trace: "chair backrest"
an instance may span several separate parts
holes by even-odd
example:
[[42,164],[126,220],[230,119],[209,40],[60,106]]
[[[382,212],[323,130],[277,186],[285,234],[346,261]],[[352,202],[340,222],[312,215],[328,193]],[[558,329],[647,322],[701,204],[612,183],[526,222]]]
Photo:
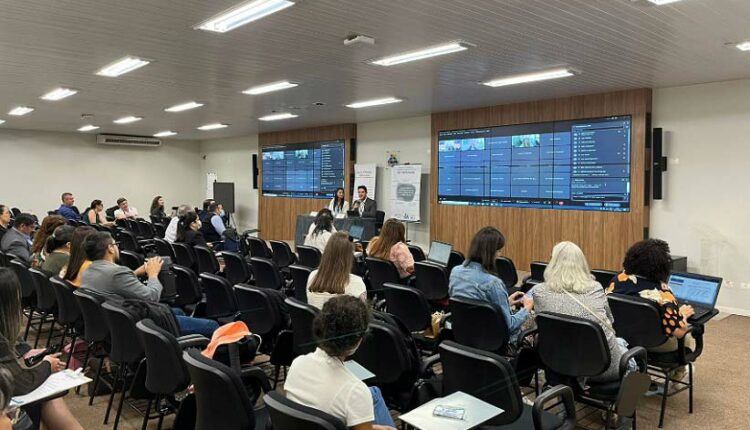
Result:
[[452,328],[455,340],[461,344],[482,350],[496,352],[504,350],[509,340],[510,334],[506,321],[497,309],[487,302],[464,298],[452,297],[449,302],[451,312]]
[[177,264],[188,268],[195,269],[196,263],[195,264],[196,258],[194,255],[194,252],[190,246],[184,243],[173,242],[173,247],[175,254]]
[[254,411],[247,394],[238,374],[229,367],[217,361],[204,357],[197,349],[191,349],[182,353],[194,387],[196,406],[196,413],[195,430],[214,430],[218,429],[251,430],[255,428]]
[[294,289],[294,297],[302,302],[307,303],[307,284],[309,276],[313,270],[311,267],[309,267],[298,265],[290,265],[289,267]]
[[408,245],[408,248],[415,262],[420,262],[425,260],[425,255],[423,250],[419,246],[413,245]]
[[395,316],[401,320],[410,332],[422,331],[430,326],[431,322],[431,308],[421,291],[415,288],[391,283],[387,283],[383,286],[387,312]]
[[446,271],[449,277],[453,268],[461,264],[465,261],[465,257],[461,252],[456,250],[452,250],[450,254],[449,260],[446,269]]
[[293,253],[290,246],[287,242],[275,240],[271,240],[270,242],[273,253],[273,260],[279,268],[285,268],[292,264],[296,263],[296,258]]
[[497,257],[496,260],[496,269],[498,272],[498,276],[503,282],[506,288],[515,287],[518,282],[518,274],[515,266],[513,262],[510,258],[506,257]]
[[381,386],[397,382],[407,373],[413,371],[406,347],[404,342],[403,335],[397,327],[382,321],[374,320],[369,324],[369,332],[365,337],[358,349],[352,357],[357,362],[376,375],[373,381],[368,381]]
[[124,229],[120,229],[118,234],[119,245],[120,251],[125,251],[138,252],[140,248],[137,241],[136,235],[132,231]]
[[641,346],[647,348],[656,347],[666,342],[667,338],[663,331],[661,309],[656,303],[648,299],[617,294],[610,294],[607,299],[615,321],[614,326],[617,336],[626,340],[630,346]]
[[262,336],[273,332],[283,328],[284,323],[267,290],[244,284],[238,284],[233,287],[241,320],[247,325],[252,332]]
[[16,275],[20,282],[22,298],[29,298],[35,295],[36,286],[33,279],[28,271],[28,266],[20,260],[12,259],[9,263],[9,267]]
[[166,256],[170,257],[174,261],[176,261],[176,257],[175,252],[171,244],[165,240],[157,237],[154,240],[157,252],[161,256]]
[[134,367],[145,355],[136,326],[136,320],[130,313],[117,303],[112,301],[107,301],[101,305],[109,330],[111,338],[111,350],[109,355],[110,359],[117,363],[130,365]]
[[560,314],[543,312],[536,315],[538,330],[537,350],[540,358],[548,370],[566,377],[589,377],[601,374],[608,368],[611,357],[606,337],[600,325],[589,320]]
[[[156,231],[156,235],[155,238],[164,238],[166,234],[166,227],[164,223],[158,222],[154,222],[152,225],[155,231]],[[167,224],[169,223],[169,220],[167,220],[163,221]]]
[[427,300],[435,301],[444,299],[448,297],[449,285],[449,278],[446,269],[437,265],[427,262],[418,262],[414,264],[416,279],[415,287],[422,292]]
[[298,265],[305,266],[314,269],[318,267],[320,263],[321,257],[321,253],[319,249],[314,247],[301,245],[297,245],[296,249],[298,256]]
[[376,211],[375,220],[376,224],[377,224],[382,227],[385,217],[385,211],[379,210]]
[[281,289],[284,283],[278,268],[271,259],[258,257],[251,257],[251,264],[255,278],[256,285],[263,288],[275,289],[276,290]]
[[131,269],[131,270],[135,270],[143,265],[143,259],[138,253],[131,251],[125,250],[121,250],[120,255],[119,264],[127,267]]
[[288,298],[284,301],[287,305],[291,319],[293,335],[293,349],[296,355],[300,355],[312,352],[316,349],[317,343],[313,336],[312,327],[313,320],[320,311],[316,308],[293,298]]
[[249,248],[249,252],[251,257],[267,258],[271,258],[272,254],[263,240],[257,237],[247,236],[246,240]]
[[78,289],[72,293],[78,304],[82,314],[85,327],[83,337],[87,342],[101,342],[106,340],[109,335],[109,328],[100,301],[94,296],[85,290]]
[[470,347],[447,340],[438,345],[442,365],[443,385],[443,396],[461,391],[502,409],[503,413],[489,421],[485,425],[497,426],[509,424],[518,420],[523,412],[524,404],[522,400],[520,388],[513,368],[507,359],[493,353]]
[[55,294],[50,283],[49,277],[43,272],[34,268],[29,268],[28,271],[33,280],[37,299],[37,308],[46,312],[57,312],[57,302]]
[[209,273],[201,273],[200,277],[206,298],[206,313],[208,318],[214,318],[228,316],[237,312],[237,305],[231,285],[227,279],[221,276]]
[[319,410],[302,405],[292,401],[282,394],[273,390],[263,397],[265,404],[268,408],[271,421],[274,430],[347,430],[346,425],[339,419]]
[[147,239],[151,239],[155,236],[155,232],[152,227],[151,224],[144,220],[135,220],[138,227],[139,235]]
[[198,277],[193,270],[187,267],[175,264],[171,267],[176,276],[176,281],[175,279],[177,297],[174,305],[181,306],[197,303],[201,301],[203,295]]
[[590,271],[597,282],[602,285],[603,288],[606,289],[618,273],[614,271],[607,270],[601,269],[595,269]]
[[63,325],[71,325],[82,319],[82,315],[81,310],[73,294],[74,288],[69,285],[66,281],[62,280],[57,277],[50,278],[50,284],[55,295],[58,307],[57,321]]
[[218,261],[216,257],[212,251],[206,247],[200,246],[194,246],[193,250],[197,258],[198,273],[208,273],[215,274],[219,272],[219,265]]
[[400,284],[400,277],[397,269],[390,261],[372,257],[366,258],[366,263],[369,270],[369,278],[372,291],[378,294],[382,294],[383,286],[386,283]]
[[233,252],[223,251],[222,255],[225,264],[224,273],[227,278],[232,285],[248,282],[251,279],[252,273],[249,265],[241,254],[237,252]]
[[150,319],[145,319],[136,323],[136,327],[140,335],[140,339],[144,348],[147,368],[145,385],[149,392],[154,394],[169,395],[187,388],[190,382],[190,378],[182,356],[182,351],[175,337],[170,333],[160,328]]

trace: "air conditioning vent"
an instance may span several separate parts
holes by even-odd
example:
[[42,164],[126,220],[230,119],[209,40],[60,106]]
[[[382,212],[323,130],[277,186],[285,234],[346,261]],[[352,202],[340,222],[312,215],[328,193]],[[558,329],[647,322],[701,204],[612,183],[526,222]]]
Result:
[[97,144],[108,145],[133,146],[158,147],[163,143],[160,139],[146,136],[117,135],[107,134],[99,134],[97,137]]

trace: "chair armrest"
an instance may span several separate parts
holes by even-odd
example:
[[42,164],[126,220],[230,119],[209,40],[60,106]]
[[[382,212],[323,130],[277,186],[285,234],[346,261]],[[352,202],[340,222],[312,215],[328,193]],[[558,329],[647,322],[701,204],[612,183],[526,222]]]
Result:
[[[704,326],[701,324],[693,324],[688,326],[686,334],[682,338],[678,338],[678,358],[681,364],[686,364],[695,360],[699,356],[701,355],[703,347],[703,334],[705,330]],[[695,341],[695,345],[694,350],[690,353],[687,352],[685,345],[685,338],[690,333]]]
[[647,370],[647,350],[642,347],[638,346],[630,349],[624,354],[622,356],[619,363],[619,371],[621,379],[625,375],[628,370],[628,364],[630,359],[635,359],[638,366],[638,368],[641,373],[645,373]]
[[258,382],[262,389],[265,394],[273,390],[267,376],[263,370],[256,366],[246,366],[241,368],[240,376],[243,382],[250,380]]
[[524,345],[524,342],[527,337],[536,335],[538,333],[538,329],[537,327],[534,327],[527,329],[520,332],[516,339],[516,344],[522,347],[524,346],[533,347],[533,345],[529,343],[528,343]]
[[423,359],[420,364],[419,373],[421,375],[425,375],[432,366],[437,363],[440,362],[440,358],[439,354],[434,354]]
[[553,400],[559,400],[563,405],[565,413],[565,417],[562,425],[557,429],[567,430],[571,430],[575,428],[576,422],[576,410],[574,400],[573,392],[570,387],[563,385],[557,385],[539,395],[534,402],[532,409],[532,415],[534,423],[534,428],[540,429],[543,428],[543,416],[545,412],[545,406]]
[[202,335],[193,334],[195,335],[188,335],[177,338],[178,344],[183,350],[189,348],[205,348],[209,344],[210,340]]

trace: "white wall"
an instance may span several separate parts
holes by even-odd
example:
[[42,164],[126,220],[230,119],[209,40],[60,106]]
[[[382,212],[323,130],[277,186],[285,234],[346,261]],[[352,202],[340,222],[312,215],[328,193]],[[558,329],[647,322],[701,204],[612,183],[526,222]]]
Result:
[[750,195],[747,188],[750,178],[750,80],[733,81],[660,89],[655,90],[653,102],[653,125],[665,129],[665,153],[669,159],[668,170],[664,175],[664,200],[653,202],[651,212],[651,236],[665,239],[669,242],[673,253],[688,256],[689,271],[721,276],[725,279],[718,303],[725,310],[750,315],[750,251],[748,245],[750,238]]
[[201,141],[200,150],[202,155],[201,170],[201,198],[205,198],[206,178],[206,173],[217,173],[219,182],[235,182],[235,213],[232,218],[240,232],[257,227],[258,211],[258,190],[252,189],[252,155],[257,154],[258,140],[257,134],[244,137]]
[[164,195],[168,208],[182,203],[197,204],[202,196],[199,190],[200,181],[197,173],[200,169],[199,142],[168,140],[159,148],[108,146],[97,145],[95,134],[47,132],[0,129],[0,157],[2,168],[2,188],[0,192],[0,203],[17,207],[44,217],[47,211],[59,207],[61,192],[72,192],[76,199],[76,205],[82,211],[95,199],[102,199],[106,207],[115,205],[117,198],[123,196],[146,217],[152,200],[156,194]]

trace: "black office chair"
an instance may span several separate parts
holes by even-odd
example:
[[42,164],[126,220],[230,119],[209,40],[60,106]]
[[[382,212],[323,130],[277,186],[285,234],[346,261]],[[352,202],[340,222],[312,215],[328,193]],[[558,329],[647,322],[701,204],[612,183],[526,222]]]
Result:
[[197,269],[196,264],[196,257],[192,248],[188,244],[176,242],[172,244],[175,253],[176,259],[176,263],[182,266],[195,270]]
[[130,251],[136,253],[142,254],[143,251],[138,241],[138,238],[134,232],[130,230],[124,229],[120,229],[118,232],[117,237],[120,251]]
[[126,267],[130,268],[131,270],[135,270],[142,266],[144,262],[142,255],[131,251],[125,250],[121,250],[120,255],[119,264]]
[[66,282],[56,277],[50,278],[50,284],[55,295],[58,309],[57,322],[64,328],[61,342],[64,346],[66,337],[70,336],[71,340],[71,349],[66,360],[66,368],[68,367],[71,359],[75,351],[76,340],[82,334],[83,328],[83,320],[80,308],[73,295],[74,289]]
[[158,237],[154,239],[154,243],[156,247],[156,251],[158,255],[164,257],[164,256],[169,257],[174,261],[176,261],[176,257],[175,252],[171,244],[165,240]]
[[251,257],[251,263],[252,269],[255,276],[255,282],[258,287],[280,290],[285,286],[285,282],[279,270],[273,261],[267,258]]
[[318,268],[322,256],[320,250],[314,247],[301,245],[297,245],[296,249],[298,257],[298,265],[305,266],[314,269]]
[[470,347],[501,354],[505,351],[510,338],[510,332],[503,316],[491,305],[487,302],[457,297],[452,297],[449,301],[449,307],[451,311],[451,326],[455,340],[459,343]]
[[286,272],[289,265],[295,264],[297,261],[296,257],[288,243],[283,241],[271,240],[270,242],[273,254],[272,258],[274,262],[277,266],[282,272]]
[[201,273],[200,278],[206,298],[206,318],[210,318],[222,322],[229,322],[238,311],[237,303],[231,285],[227,279],[221,276],[209,273]]
[[307,303],[307,285],[309,276],[313,270],[312,268],[299,265],[290,265],[289,268],[294,290],[294,297],[302,302]]
[[156,234],[155,230],[152,228],[152,224],[142,219],[139,219],[135,221],[138,227],[139,235],[146,239],[153,239]]
[[[600,325],[589,320],[560,314],[543,312],[535,315],[538,328],[537,347],[539,356],[545,367],[546,380],[548,384],[563,384],[572,388],[575,397],[578,402],[606,411],[606,423],[610,422],[611,415],[615,413],[622,417],[632,418],[634,429],[636,425],[636,409],[639,398],[647,391],[650,383],[646,367],[647,355],[644,347],[633,347],[621,357],[619,365],[621,379],[610,382],[594,382],[590,378],[601,374],[609,368],[611,357],[609,347],[603,330]],[[636,360],[639,370],[635,372],[628,371],[628,361],[632,358]]]
[[374,226],[376,235],[377,234],[379,234],[382,227],[384,223],[385,217],[385,212],[380,210],[379,210],[377,212],[376,210],[375,221]]
[[426,337],[423,333],[424,330],[432,326],[432,316],[431,306],[424,296],[421,291],[415,288],[396,284],[386,283],[384,286],[384,293],[386,309],[388,313],[398,318],[411,333],[412,337],[418,345],[419,349],[428,353],[433,353],[438,339]]
[[272,253],[271,251],[263,240],[257,237],[247,236],[246,239],[246,243],[251,257],[268,258],[272,258]]
[[159,238],[163,239],[165,237],[166,233],[166,225],[168,225],[170,221],[165,219],[163,223],[161,222],[156,222],[152,223],[152,225],[156,233],[156,235],[153,239]]
[[387,283],[401,284],[402,282],[397,269],[392,262],[372,257],[365,258],[368,269],[368,274],[370,286],[368,293],[369,297],[375,296],[382,297],[383,295],[383,285]]
[[516,285],[518,282],[518,274],[515,266],[512,260],[507,257],[497,257],[495,263],[499,278],[502,280],[510,295],[513,291],[517,291]]
[[189,349],[182,354],[194,387],[196,406],[195,430],[214,430],[221,429],[244,430],[265,430],[269,415],[265,408],[256,411],[238,372],[217,361],[204,357],[197,349]]
[[146,428],[149,420],[152,403],[158,415],[158,423],[157,428],[161,430],[166,411],[173,412],[177,409],[173,405],[179,403],[173,395],[184,390],[190,385],[190,376],[182,357],[182,350],[188,348],[204,348],[209,344],[209,339],[199,335],[186,336],[178,338],[159,327],[151,319],[145,319],[136,323],[146,358],[146,371],[145,388],[156,397],[154,398],[149,397],[143,421],[142,428]]
[[[493,353],[459,344],[451,341],[443,341],[439,347],[442,367],[443,387],[442,395],[446,396],[461,391],[502,409],[503,413],[483,424],[480,428],[505,429],[533,429],[537,430],[548,429],[560,429],[571,430],[575,428],[576,420],[576,412],[572,390],[568,387],[561,385],[551,388],[536,398],[533,407],[523,403],[521,391],[512,366],[506,359]],[[561,402],[564,407],[564,418],[544,410],[544,406],[554,400]]]
[[314,317],[319,313],[319,309],[293,298],[287,298],[285,301],[290,314],[293,334],[293,349],[295,354],[300,355],[306,354],[315,350],[317,346],[317,342],[314,338],[312,330],[312,325]]
[[0,267],[8,267],[10,261],[4,252],[0,251]]
[[235,252],[223,251],[222,255],[225,264],[224,273],[229,282],[233,285],[250,282],[253,276],[251,267],[250,265],[239,252]]
[[454,267],[464,263],[465,259],[464,255],[460,251],[452,250],[450,254],[448,263],[446,269],[447,274],[449,277],[451,272]]
[[37,348],[39,340],[42,336],[43,323],[47,322],[51,322],[49,329],[49,333],[46,346],[49,347],[54,334],[54,330],[56,321],[56,316],[58,312],[57,299],[50,283],[49,277],[43,272],[37,269],[31,268],[28,271],[33,281],[37,300],[36,304],[36,308],[41,314],[40,322],[37,331],[37,336],[33,348]]
[[420,262],[426,260],[425,255],[423,250],[419,246],[413,245],[408,245],[409,250],[412,255],[414,262]]
[[347,430],[347,426],[339,419],[319,410],[302,405],[292,401],[282,394],[276,391],[272,391],[264,396],[263,400],[269,412],[271,422],[273,426],[273,430]]
[[602,288],[607,289],[612,281],[618,274],[617,272],[608,270],[599,269],[590,270],[591,272],[597,282],[602,285]]
[[[8,254],[9,262],[9,268],[16,274],[21,286],[21,296],[23,311],[27,319],[27,323],[24,333],[23,339],[27,340],[32,323],[41,318],[41,314],[37,308],[36,289],[34,281],[31,275],[28,271],[28,266],[20,260],[11,258]],[[37,340],[41,334],[37,332]]]
[[[646,348],[652,348],[660,345],[667,341],[668,337],[664,334],[662,324],[662,311],[658,305],[652,301],[644,298],[614,294],[610,294],[607,299],[615,320],[614,327],[618,336],[623,338],[632,346],[640,346]],[[664,380],[659,423],[659,428],[663,427],[667,398],[687,389],[689,394],[689,413],[693,413],[693,364],[702,353],[704,327],[699,324],[693,324],[689,327],[689,331],[695,340],[695,348],[691,349],[686,347],[684,338],[678,340],[678,346],[676,351],[667,353],[648,352],[648,363],[652,372],[656,372],[659,378]],[[674,372],[682,366],[688,366],[688,382],[672,379]],[[680,388],[670,393],[670,384],[679,384]]]
[[446,269],[437,265],[426,262],[417,262],[414,266],[416,279],[415,282],[415,287],[420,290],[428,301],[435,302],[444,300],[448,297],[449,279]]
[[[72,293],[80,308],[84,322],[84,329],[82,337],[88,344],[84,365],[87,366],[91,352],[96,350],[97,345],[109,344],[110,339],[109,328],[99,299],[91,291],[84,289],[78,289]],[[99,359],[99,363],[96,376],[95,376],[93,388],[90,392],[89,406],[93,404],[93,400],[99,384],[104,361],[108,354],[104,353],[94,357]],[[99,350],[105,350],[108,348],[102,348]]]
[[200,246],[194,246],[193,249],[197,261],[198,271],[199,274],[205,273],[218,274],[220,271],[220,266],[218,261],[213,251],[206,247]]
[[203,294],[198,277],[193,270],[187,267],[175,264],[172,269],[176,276],[175,282],[177,297],[173,304],[178,307],[185,309],[189,309],[191,314],[194,309],[190,308],[199,303],[203,299]]

